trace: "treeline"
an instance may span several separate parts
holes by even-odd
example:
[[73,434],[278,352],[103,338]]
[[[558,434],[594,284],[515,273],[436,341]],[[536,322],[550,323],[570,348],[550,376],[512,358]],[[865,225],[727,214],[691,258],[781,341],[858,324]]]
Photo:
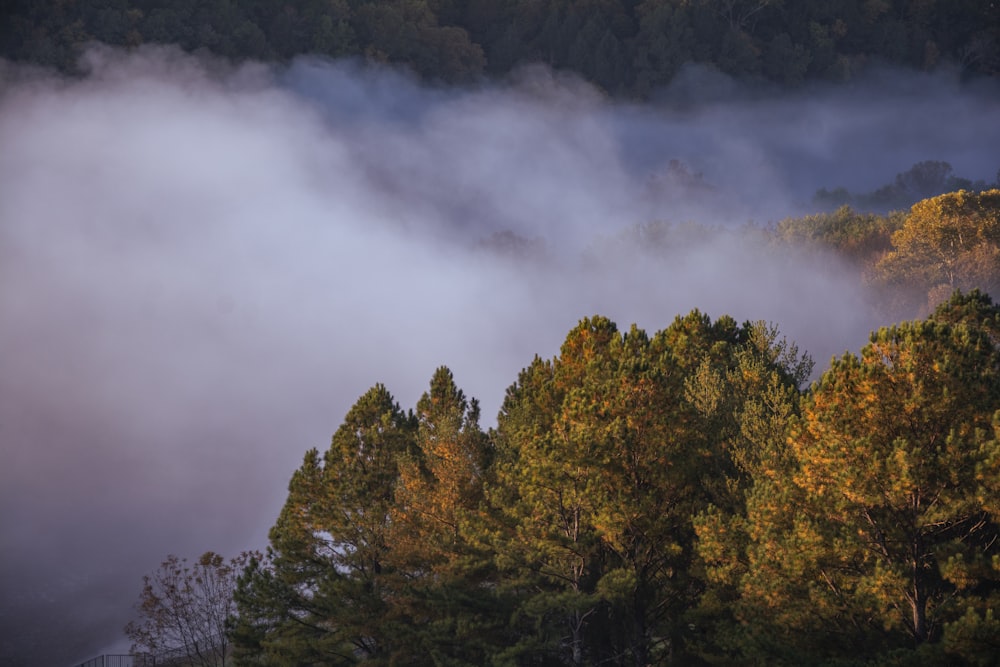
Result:
[[930,310],[957,289],[968,290],[978,288],[991,293],[1000,293],[1000,189],[977,192],[958,191],[924,199],[913,205],[908,212],[895,212],[884,215],[857,212],[845,205],[834,212],[781,220],[766,231],[774,239],[831,250],[854,265],[866,281],[878,294],[877,300],[882,311],[907,318]]
[[[764,225],[751,224],[738,228],[712,227],[693,222],[683,223],[659,221],[634,225],[617,235],[594,244],[589,253],[590,260],[601,261],[603,256],[641,253],[653,259],[712,244],[717,238],[736,235],[757,247],[773,247],[776,261],[789,255],[788,246],[815,253],[818,260],[833,257],[856,274],[870,290],[873,304],[884,318],[905,319],[926,315],[956,290],[970,291],[977,288],[991,294],[1000,293],[1000,189],[977,191],[960,190],[920,200],[907,211],[894,211],[884,214],[859,211],[846,204],[832,211],[784,219]],[[497,251],[512,247],[511,252],[536,253],[540,250],[522,239],[521,247],[506,239]]]
[[406,65],[429,81],[458,82],[505,74],[523,63],[539,63],[574,71],[612,94],[643,96],[669,82],[685,63],[706,63],[732,76],[794,86],[806,80],[846,81],[872,61],[926,70],[948,60],[970,74],[995,75],[1000,71],[1000,5],[980,0],[647,0],[203,0],[4,0],[0,34],[0,57],[72,70],[83,46],[92,40],[127,48],[149,43],[176,44],[189,51],[203,50],[235,60],[285,61],[303,53],[332,57],[359,56],[369,60]]
[[995,665],[998,654],[1000,587],[1000,309],[981,292],[957,293],[927,318],[876,331],[860,354],[835,359],[817,383],[802,391],[813,364],[771,326],[692,312],[651,336],[634,326],[624,333],[602,316],[584,319],[568,334],[556,358],[534,358],[507,391],[495,429],[482,430],[477,402],[464,396],[447,367],[438,369],[413,411],[404,411],[382,384],[373,387],[351,408],[326,451],[310,450],[290,481],[288,499],[271,531],[267,556],[253,559],[239,581],[230,632],[236,665],[600,665]]
[[993,188],[1000,188],[1000,168],[993,184],[980,179],[975,181],[955,174],[950,163],[938,160],[926,160],[912,165],[908,170],[898,173],[892,182],[888,183],[869,192],[853,193],[843,187],[836,187],[832,189],[822,188],[814,194],[813,201],[820,209],[828,210],[846,205],[869,211],[885,211],[909,208],[914,202],[942,194],[963,190],[981,191]]

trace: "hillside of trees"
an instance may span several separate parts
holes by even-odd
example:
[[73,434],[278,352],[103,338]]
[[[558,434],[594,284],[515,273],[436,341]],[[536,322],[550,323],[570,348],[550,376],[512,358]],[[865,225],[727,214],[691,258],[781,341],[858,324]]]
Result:
[[287,501],[271,531],[266,556],[254,557],[239,580],[230,632],[236,665],[436,664],[441,665],[996,665],[1000,585],[1000,310],[986,294],[958,292],[926,318],[875,331],[864,350],[835,360],[810,388],[802,388],[813,363],[772,326],[691,312],[651,336],[634,326],[626,332],[599,315],[579,321],[553,359],[535,358],[508,389],[495,429],[482,430],[478,405],[459,388],[447,367],[438,368],[414,410],[402,410],[386,387],[376,384],[353,405],[325,451],[310,450],[290,481]]
[[[448,367],[439,367],[413,410],[401,409],[387,387],[377,383],[350,408],[325,451],[309,450],[295,473],[264,553],[245,554],[227,563],[210,553],[200,561],[207,575],[170,556],[159,574],[146,578],[139,611],[148,618],[127,628],[137,647],[158,651],[183,649],[171,634],[217,636],[229,609],[217,664],[288,666],[373,665],[996,665],[1000,623],[1000,309],[982,289],[1000,291],[1000,190],[962,191],[922,199],[906,213],[862,214],[848,208],[739,231],[837,256],[883,288],[887,306],[930,313],[874,332],[861,352],[836,358],[817,377],[812,360],[770,324],[691,312],[651,335],[595,315],[580,321],[551,360],[536,355],[507,390],[495,427],[483,430],[478,402],[461,391]],[[618,243],[638,242],[649,252],[713,231],[652,224],[627,232]],[[199,604],[212,611],[213,626],[201,628]]]
[[338,58],[350,56],[407,66],[429,82],[466,82],[486,76],[501,76],[524,63],[540,63],[575,72],[611,94],[643,97],[668,83],[685,63],[704,63],[737,78],[794,86],[810,80],[847,81],[870,64],[882,63],[926,71],[947,62],[971,75],[996,76],[1000,71],[1000,4],[978,0],[556,0],[211,0],[189,0],[4,0],[0,5],[0,57],[73,71],[82,48],[91,41],[126,47],[152,43],[175,44],[189,51],[205,51],[236,60],[286,61],[298,55],[309,54]]
[[[818,252],[834,251],[918,309],[945,295],[929,315],[874,331],[864,349],[835,358],[817,377],[812,360],[770,324],[691,312],[651,335],[633,325],[627,332],[600,315],[586,318],[570,331],[556,357],[531,359],[507,391],[494,429],[481,428],[479,404],[461,390],[448,367],[439,367],[414,409],[403,410],[385,385],[376,384],[350,408],[325,451],[309,450],[295,472],[265,553],[246,554],[227,565],[218,556],[216,574],[233,578],[232,594],[212,605],[236,605],[226,625],[229,657],[237,665],[751,665],[996,665],[1000,644],[1000,308],[979,286],[996,289],[1000,276],[1000,190],[950,193],[920,201],[905,214],[859,214],[850,209],[783,221],[764,231],[775,243],[812,243]],[[142,599],[151,621],[162,622],[164,596],[152,595],[148,576]],[[635,229],[650,250],[671,230]],[[157,649],[164,633],[150,622],[129,628],[154,629],[140,644]],[[162,573],[168,582],[187,572],[168,558]]]

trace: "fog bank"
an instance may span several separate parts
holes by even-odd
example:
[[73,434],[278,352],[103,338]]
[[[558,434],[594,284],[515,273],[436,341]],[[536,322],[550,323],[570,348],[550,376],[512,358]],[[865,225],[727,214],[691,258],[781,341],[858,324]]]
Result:
[[692,93],[707,74],[693,69],[654,105],[640,107],[611,101],[570,76],[529,68],[506,83],[459,90],[425,88],[402,72],[302,59],[285,69],[228,65],[163,49],[142,49],[130,54],[96,48],[87,54],[91,74],[80,80],[0,66],[0,487],[0,664],[72,664],[119,642],[145,574],[171,553],[192,558],[209,549],[227,554],[262,545],[284,499],[287,481],[308,447],[324,448],[354,400],[377,381],[385,383],[405,409],[413,406],[438,365],[449,365],[465,392],[482,400],[485,425],[493,424],[504,390],[536,353],[550,358],[578,319],[596,313],[654,332],[689,310],[774,322],[824,367],[831,355],[859,348],[882,317],[871,309],[859,277],[836,261],[758,246],[748,235],[720,233],[664,247],[628,241],[626,230],[650,220],[697,221],[728,229],[808,211],[812,192],[823,186],[877,187],[921,159],[947,160],[964,177],[994,179],[1000,142],[1000,96],[994,86],[966,89],[947,76],[901,75],[838,89],[816,88],[777,98],[747,97],[735,85],[703,99]]

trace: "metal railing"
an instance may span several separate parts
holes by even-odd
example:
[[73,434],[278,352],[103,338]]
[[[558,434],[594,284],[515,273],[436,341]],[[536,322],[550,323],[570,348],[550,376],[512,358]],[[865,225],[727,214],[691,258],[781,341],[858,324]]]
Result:
[[108,654],[97,656],[86,661],[75,665],[72,667],[186,667],[192,664],[221,664],[223,657],[220,647],[212,645],[202,657],[209,662],[203,662],[197,658],[193,658],[187,649],[179,648],[164,650],[156,653],[118,654],[114,655]]
[[146,660],[146,656],[129,654],[127,655],[117,654],[115,655],[104,655],[98,656],[77,665],[74,667],[151,667],[154,663]]

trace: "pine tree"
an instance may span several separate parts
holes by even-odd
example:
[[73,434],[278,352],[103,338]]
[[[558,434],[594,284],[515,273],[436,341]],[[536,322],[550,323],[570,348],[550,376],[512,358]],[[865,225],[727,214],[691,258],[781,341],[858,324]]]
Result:
[[[521,590],[521,656],[549,656],[565,664],[679,664],[690,658],[685,648],[692,636],[687,616],[703,591],[703,582],[694,570],[694,517],[711,502],[732,509],[734,492],[727,483],[727,470],[736,475],[735,459],[741,425],[747,429],[745,441],[787,416],[764,403],[774,394],[785,401],[812,366],[763,325],[738,326],[730,317],[715,322],[695,311],[651,338],[634,326],[625,334],[604,317],[587,318],[571,331],[555,360],[535,359],[509,390],[498,421],[496,480],[489,497],[507,521],[498,533],[497,550],[508,584]],[[735,400],[723,391],[722,377],[735,390],[760,398]],[[742,446],[744,466],[751,468],[749,447]]]
[[356,402],[333,437],[331,446],[321,457],[317,449],[310,450],[289,483],[289,496],[271,533],[267,563],[256,562],[245,572],[238,595],[241,622],[233,635],[241,645],[242,664],[260,664],[261,658],[274,665],[347,665],[360,661],[387,662],[395,649],[389,610],[393,606],[388,536],[400,455],[413,446],[415,426],[412,416],[403,413],[383,385],[376,385]]
[[[994,321],[997,311],[987,314],[988,302],[958,298],[930,319],[878,330],[858,357],[850,354],[836,360],[805,398],[800,418],[791,420],[786,448],[758,461],[742,519],[705,521],[700,530],[704,555],[718,576],[734,583],[739,598],[731,605],[739,624],[729,645],[744,660],[764,660],[786,664],[814,663],[902,652],[920,661],[946,660],[960,663],[982,648],[982,629],[991,627],[997,592],[998,528],[996,509],[998,445],[993,430],[993,417],[1000,405],[1000,356],[987,330],[961,321]],[[735,530],[747,540],[742,548],[725,547],[726,532]]]
[[437,664],[481,664],[499,625],[490,588],[492,570],[490,554],[483,551],[477,532],[483,523],[483,482],[491,464],[491,446],[479,423],[479,405],[475,399],[468,400],[456,384],[449,368],[439,367],[432,378],[430,388],[417,402],[415,448],[400,459],[400,472],[392,515],[390,559],[396,572],[397,600],[409,619],[396,657],[410,664],[432,659]]

